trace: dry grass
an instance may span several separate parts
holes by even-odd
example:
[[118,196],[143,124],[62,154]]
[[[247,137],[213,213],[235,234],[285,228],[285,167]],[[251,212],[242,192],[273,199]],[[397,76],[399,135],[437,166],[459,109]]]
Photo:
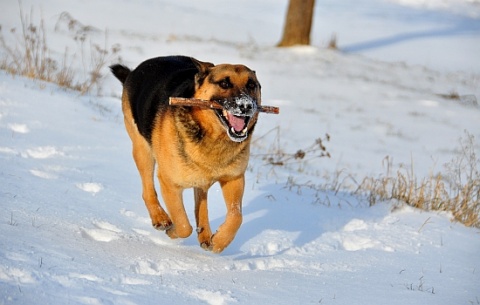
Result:
[[471,94],[461,95],[456,91],[453,90],[446,94],[441,93],[436,95],[443,98],[445,98],[444,99],[457,102],[465,106],[472,107],[479,107],[479,104],[477,99],[475,95]]
[[[10,44],[6,40],[2,29],[0,26],[0,47],[4,56],[0,61],[0,68],[10,73],[57,84],[62,87],[78,91],[82,94],[89,93],[95,88],[100,92],[103,76],[101,72],[108,64],[109,59],[120,51],[118,45],[114,45],[109,51],[107,47],[90,42],[89,52],[85,51],[88,37],[92,32],[92,28],[82,25],[69,14],[65,12],[61,14],[56,26],[56,28],[65,23],[77,44],[77,52],[70,53],[67,46],[60,56],[50,49],[48,44],[45,23],[43,17],[36,23],[32,7],[29,14],[24,13],[20,3],[20,32],[16,28],[10,29],[9,33],[15,42]],[[79,74],[76,68],[80,66],[83,73],[81,78],[75,76]],[[79,57],[76,53],[80,53]]]
[[478,167],[479,160],[476,155],[474,147],[474,137],[466,132],[466,138],[460,140],[460,148],[455,158],[445,166],[445,174],[433,174],[425,178],[416,178],[413,165],[408,169],[402,168],[392,175],[390,161],[386,158],[387,168],[385,176],[378,178],[365,178],[359,186],[356,192],[367,196],[370,205],[375,205],[378,201],[395,199],[416,208],[428,211],[444,211],[452,213],[454,219],[466,225],[479,228],[480,224],[479,214],[480,210],[480,175]]
[[443,211],[451,213],[454,220],[462,223],[468,226],[480,228],[480,174],[478,166],[480,161],[476,154],[474,137],[466,131],[464,138],[460,139],[456,155],[449,163],[445,164],[442,173],[431,174],[427,177],[417,177],[413,163],[408,167],[400,167],[397,171],[392,170],[392,160],[388,157],[384,158],[385,173],[379,177],[367,177],[358,182],[351,173],[344,170],[340,170],[330,175],[322,174],[322,182],[318,183],[310,181],[305,182],[305,178],[316,173],[307,172],[306,168],[309,160],[327,157],[331,156],[323,144],[331,139],[328,134],[323,138],[316,139],[313,144],[306,148],[290,153],[283,151],[280,141],[280,128],[276,127],[253,142],[254,146],[264,145],[264,137],[276,133],[273,143],[268,147],[264,146],[255,148],[268,152],[263,154],[252,154],[252,158],[261,158],[264,162],[264,166],[269,166],[273,173],[275,168],[283,168],[291,173],[285,184],[285,188],[301,195],[303,190],[307,190],[314,195],[313,202],[330,205],[328,196],[342,197],[342,195],[349,194],[365,198],[370,206],[382,201],[394,200],[425,211]]
[[53,78],[53,72],[57,69],[56,62],[50,58],[46,40],[45,25],[42,19],[37,27],[32,22],[33,11],[29,14],[24,14],[22,9],[20,9],[21,33],[17,35],[17,30],[14,28],[10,30],[10,34],[17,36],[17,45],[13,48],[6,44],[3,34],[3,28],[0,34],[0,44],[6,53],[6,57],[1,61],[1,68],[11,73],[39,79],[49,81]]
[[262,136],[254,140],[252,144],[255,145],[262,141],[264,138],[272,133],[275,133],[275,138],[272,145],[267,149],[268,153],[258,154],[252,154],[252,157],[260,157],[267,165],[280,166],[303,163],[310,160],[325,157],[330,158],[330,154],[323,143],[330,141],[330,135],[326,134],[323,138],[318,138],[309,146],[302,149],[299,149],[295,152],[285,152],[282,148],[280,141],[280,127],[277,127],[271,130]]
[[329,40],[327,48],[333,50],[338,50],[337,36],[336,33],[333,33],[331,36],[330,40]]

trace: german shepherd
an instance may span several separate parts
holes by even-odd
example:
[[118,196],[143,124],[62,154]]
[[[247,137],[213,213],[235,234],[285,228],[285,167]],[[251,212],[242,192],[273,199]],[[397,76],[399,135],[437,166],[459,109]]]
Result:
[[[132,71],[123,65],[110,66],[112,73],[123,83],[122,106],[125,126],[133,145],[133,156],[142,180],[143,198],[151,218],[154,228],[165,231],[170,238],[185,238],[191,235],[192,231],[183,203],[182,191],[187,188],[194,188],[195,214],[199,244],[202,248],[218,253],[224,250],[233,240],[242,222],[242,200],[245,182],[244,176],[249,159],[251,138],[258,116],[257,108],[261,105],[261,87],[254,71],[243,65],[220,64],[216,65],[184,56],[156,57],[145,61]],[[216,182],[220,184],[227,209],[225,221],[213,235],[210,228],[207,206],[207,190]],[[204,100],[214,100],[222,105],[222,110],[172,106],[168,104],[169,97],[197,98]],[[157,174],[163,199],[168,213],[160,205],[154,185],[154,170],[157,163]]]

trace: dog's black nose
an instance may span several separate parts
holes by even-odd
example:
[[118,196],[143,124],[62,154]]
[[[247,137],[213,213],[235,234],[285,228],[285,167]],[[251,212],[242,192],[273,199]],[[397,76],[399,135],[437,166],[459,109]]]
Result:
[[229,112],[237,116],[252,116],[257,110],[257,104],[255,100],[251,96],[242,94],[241,96],[235,97],[231,99],[225,99],[222,103],[223,108]]
[[237,111],[241,113],[243,115],[249,115],[247,116],[253,115],[253,114],[256,110],[256,103],[253,98],[247,95],[243,95],[236,99],[236,105]]
[[239,109],[244,113],[251,112],[253,108],[253,104],[251,101],[250,103],[246,103],[240,104]]

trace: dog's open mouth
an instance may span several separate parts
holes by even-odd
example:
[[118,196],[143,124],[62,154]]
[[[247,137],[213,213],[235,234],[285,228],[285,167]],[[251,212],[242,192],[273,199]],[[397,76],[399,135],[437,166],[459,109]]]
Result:
[[248,136],[248,126],[251,119],[257,111],[257,103],[251,96],[242,93],[241,95],[233,98],[224,99],[217,102],[222,105],[223,109],[219,110],[216,110],[217,115],[224,126],[230,139],[236,142],[243,142]]
[[227,130],[227,133],[231,140],[237,142],[242,142],[247,138],[248,134],[248,124],[252,116],[241,115],[237,115],[228,110],[222,109],[224,110],[216,110],[217,115]]

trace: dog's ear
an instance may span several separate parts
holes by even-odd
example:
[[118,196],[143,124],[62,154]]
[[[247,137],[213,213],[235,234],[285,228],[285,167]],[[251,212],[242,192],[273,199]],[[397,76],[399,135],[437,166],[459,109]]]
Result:
[[203,62],[192,58],[192,61],[196,67],[199,71],[195,76],[195,89],[197,90],[203,83],[205,79],[208,75],[209,73],[209,69],[215,65],[209,62]]

